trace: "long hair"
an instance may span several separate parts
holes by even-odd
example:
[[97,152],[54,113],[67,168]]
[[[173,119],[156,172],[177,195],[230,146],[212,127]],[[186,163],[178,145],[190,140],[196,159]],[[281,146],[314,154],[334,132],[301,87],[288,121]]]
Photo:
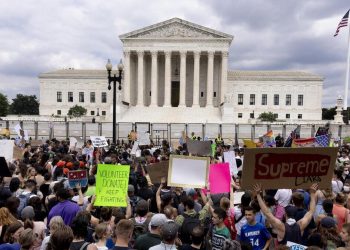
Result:
[[6,207],[2,207],[1,209],[0,207],[0,225],[2,226],[6,225],[10,225],[16,222],[17,222],[17,220],[10,212]]
[[50,241],[49,241],[46,249],[49,250],[68,250],[73,240],[73,233],[71,228],[67,226],[65,226],[58,228],[50,237]]

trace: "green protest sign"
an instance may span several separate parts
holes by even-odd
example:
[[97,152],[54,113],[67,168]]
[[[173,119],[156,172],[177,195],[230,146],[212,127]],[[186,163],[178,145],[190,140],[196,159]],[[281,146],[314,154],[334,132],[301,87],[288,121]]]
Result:
[[98,166],[96,178],[96,199],[94,205],[97,206],[104,206],[123,207],[127,206],[126,198],[127,194],[129,177],[130,167],[129,165],[117,165],[103,164],[99,164]]

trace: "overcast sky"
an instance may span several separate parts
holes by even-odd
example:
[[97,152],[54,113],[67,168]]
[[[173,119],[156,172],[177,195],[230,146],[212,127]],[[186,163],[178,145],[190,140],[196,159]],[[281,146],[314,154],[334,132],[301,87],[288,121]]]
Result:
[[18,93],[39,95],[39,82],[37,76],[41,73],[59,69],[72,67],[78,69],[104,69],[108,57],[115,65],[122,56],[122,46],[119,35],[175,17],[179,18],[230,34],[234,36],[229,55],[229,69],[238,70],[306,70],[325,77],[323,92],[323,107],[334,106],[338,95],[344,93],[344,86],[346,67],[348,28],[343,28],[335,39],[333,35],[340,20],[350,7],[349,1],[337,0],[285,0],[281,1],[277,0],[164,0],[115,0],[111,1],[83,0],[14,0],[8,1],[2,0],[0,6],[0,92],[12,98]]

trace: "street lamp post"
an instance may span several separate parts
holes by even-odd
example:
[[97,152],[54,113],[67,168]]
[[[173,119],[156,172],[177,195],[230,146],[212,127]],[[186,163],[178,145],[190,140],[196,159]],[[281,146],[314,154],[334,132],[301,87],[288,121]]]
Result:
[[111,83],[113,83],[113,143],[116,144],[116,83],[118,82],[119,84],[118,89],[121,90],[122,88],[121,84],[123,67],[122,60],[120,60],[120,62],[118,65],[118,70],[119,74],[117,77],[115,73],[112,77],[111,75],[112,67],[113,67],[110,61],[110,59],[108,59],[106,66],[106,67],[108,74],[108,90],[111,90]]

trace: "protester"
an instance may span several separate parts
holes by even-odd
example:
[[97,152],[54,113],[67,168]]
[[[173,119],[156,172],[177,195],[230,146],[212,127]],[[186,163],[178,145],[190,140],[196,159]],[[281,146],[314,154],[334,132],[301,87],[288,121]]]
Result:
[[176,244],[175,244],[178,234],[178,226],[175,222],[171,221],[164,223],[161,228],[161,233],[162,241],[161,243],[150,248],[148,249],[153,250],[157,250],[172,249],[176,249]]

